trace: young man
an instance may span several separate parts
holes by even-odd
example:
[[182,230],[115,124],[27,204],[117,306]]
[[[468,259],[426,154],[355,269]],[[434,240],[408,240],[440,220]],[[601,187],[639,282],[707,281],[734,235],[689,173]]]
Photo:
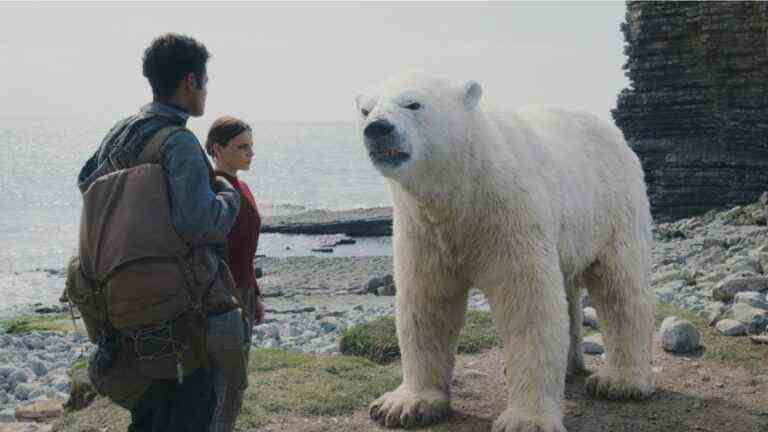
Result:
[[[150,83],[154,98],[153,102],[141,108],[138,113],[118,122],[107,135],[94,155],[87,161],[78,178],[79,187],[83,194],[96,179],[117,169],[135,165],[139,155],[155,133],[168,126],[184,126],[190,116],[201,116],[205,109],[207,77],[206,66],[209,54],[205,46],[190,37],[169,33],[156,38],[145,51],[143,61],[143,73]],[[197,255],[216,263],[239,210],[240,196],[227,181],[219,178],[212,181],[210,168],[197,138],[188,129],[182,129],[171,134],[165,141],[161,162],[166,175],[171,222],[176,232]],[[129,431],[164,431],[208,431],[216,401],[211,373],[202,367],[184,377],[181,384],[174,379],[152,381],[137,403],[131,407],[132,422]],[[210,292],[203,305],[203,311],[210,317],[217,317],[238,307],[230,292]]]

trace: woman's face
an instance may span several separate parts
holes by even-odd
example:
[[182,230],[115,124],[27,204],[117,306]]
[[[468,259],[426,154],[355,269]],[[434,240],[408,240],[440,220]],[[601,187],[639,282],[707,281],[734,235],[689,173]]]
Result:
[[252,135],[251,131],[244,131],[230,140],[225,147],[215,143],[215,157],[224,165],[236,170],[249,170],[252,159],[254,155]]

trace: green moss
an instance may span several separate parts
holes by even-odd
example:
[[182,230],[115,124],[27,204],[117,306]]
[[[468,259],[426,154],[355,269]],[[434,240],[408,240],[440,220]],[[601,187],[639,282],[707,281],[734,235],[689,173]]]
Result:
[[[400,352],[396,335],[395,323],[393,317],[383,317],[368,323],[353,326],[343,334],[340,343],[340,349],[342,353],[367,358],[377,363],[384,364],[392,362],[400,358]],[[489,313],[470,310],[467,314],[464,326],[459,336],[457,350],[461,353],[477,353],[501,344]]]
[[0,328],[4,329],[9,334],[21,334],[36,331],[49,331],[66,332],[75,330],[70,315],[66,313],[60,314],[32,315],[18,317],[10,320],[0,321]]

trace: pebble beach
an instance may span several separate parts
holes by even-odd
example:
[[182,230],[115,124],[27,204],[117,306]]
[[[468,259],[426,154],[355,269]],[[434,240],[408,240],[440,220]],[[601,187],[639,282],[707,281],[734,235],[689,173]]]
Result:
[[[290,250],[291,256],[258,256],[255,264],[264,272],[259,281],[267,313],[265,321],[254,329],[253,346],[329,355],[339,355],[338,342],[343,332],[351,326],[394,314],[394,288],[392,277],[391,239],[387,237],[358,238],[352,242],[331,247],[333,252],[311,253],[312,245],[328,244],[329,237],[309,235],[296,244],[305,250]],[[707,317],[713,327],[721,322],[733,322],[744,330],[741,334],[730,328],[721,330],[723,337],[763,331],[768,324],[768,232],[761,207],[747,206],[655,226],[652,287],[660,300]],[[70,384],[67,372],[72,362],[91,353],[95,347],[80,333],[43,331],[7,335],[0,328],[0,422],[13,421],[16,407],[44,398],[67,399]],[[469,301],[469,308],[488,311],[488,305],[482,293],[473,289]],[[602,348],[599,334],[585,338],[584,351],[600,355]],[[61,305],[52,305],[46,309],[39,304],[18,308],[18,315],[32,310],[61,312]],[[585,297],[585,326],[598,327],[594,312]],[[364,253],[366,244],[373,244],[376,251],[384,250],[391,253],[374,255]],[[365,256],[355,256],[350,250],[359,252]],[[62,277],[57,271],[50,277]]]

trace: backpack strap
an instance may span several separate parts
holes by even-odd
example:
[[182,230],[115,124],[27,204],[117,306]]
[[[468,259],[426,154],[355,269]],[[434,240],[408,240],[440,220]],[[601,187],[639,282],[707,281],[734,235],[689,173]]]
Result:
[[[160,163],[165,143],[170,136],[179,131],[189,130],[182,126],[166,126],[157,131],[145,146],[138,158],[136,162],[136,165],[147,163]],[[215,176],[215,171],[210,161],[201,146],[200,151],[203,159],[208,167],[209,175],[212,182]]]
[[170,136],[175,133],[183,130],[187,130],[186,127],[173,125],[160,128],[147,143],[137,159],[136,165],[147,163],[159,163],[161,160],[163,148],[165,143]]

